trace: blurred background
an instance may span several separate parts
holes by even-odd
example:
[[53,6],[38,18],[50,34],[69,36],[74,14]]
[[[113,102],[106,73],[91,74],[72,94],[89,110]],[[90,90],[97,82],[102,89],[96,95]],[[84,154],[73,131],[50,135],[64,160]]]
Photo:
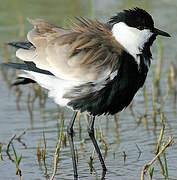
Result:
[[[167,141],[168,137],[172,135],[174,139],[173,145],[167,148],[160,160],[155,162],[152,166],[150,172],[154,169],[153,175],[153,179],[177,179],[177,118],[176,114],[177,108],[176,94],[177,82],[177,19],[177,0],[159,1],[149,0],[57,0],[0,0],[0,62],[18,61],[15,56],[15,49],[5,46],[7,42],[26,39],[26,34],[32,27],[26,20],[27,17],[34,18],[42,18],[56,25],[61,26],[68,27],[69,19],[79,16],[94,18],[106,23],[112,15],[124,9],[135,7],[139,7],[145,9],[153,16],[156,27],[161,29],[171,34],[172,38],[158,38],[152,48],[153,58],[151,67],[145,85],[137,94],[130,107],[117,115],[113,116],[99,117],[95,125],[98,142],[103,154],[108,170],[105,179],[125,179],[129,180],[140,179],[143,166],[147,163],[152,160],[155,155],[154,152],[162,126],[161,121],[164,118],[165,128],[162,143]],[[47,92],[36,85],[31,85],[15,87],[10,86],[15,80],[18,72],[9,69],[1,68],[0,71],[0,172],[0,179],[18,179],[16,172],[16,165],[14,161],[14,151],[11,146],[7,148],[9,142],[14,135],[17,135],[13,140],[13,145],[18,156],[23,155],[19,166],[22,173],[22,179],[29,180],[50,179],[53,169],[54,155],[61,125],[61,120],[64,119],[64,130],[58,168],[55,178],[68,180],[73,178],[72,164],[70,150],[66,136],[66,127],[72,115],[72,111],[65,108],[58,107],[52,100],[47,98]],[[91,174],[89,160],[92,155],[94,149],[87,133],[87,117],[83,115],[78,117],[74,127],[75,135],[74,140],[77,151],[78,163],[78,172],[80,179],[101,179],[101,166],[98,158],[96,154],[94,155],[92,172]],[[45,154],[45,157],[40,155],[40,152]],[[146,178],[150,177],[147,172]]]

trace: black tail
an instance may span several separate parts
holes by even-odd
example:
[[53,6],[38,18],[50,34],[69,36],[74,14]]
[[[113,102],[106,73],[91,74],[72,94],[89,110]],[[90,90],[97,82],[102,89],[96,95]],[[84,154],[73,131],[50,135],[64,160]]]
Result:
[[12,86],[25,85],[31,83],[37,83],[33,80],[28,78],[21,77],[18,77],[16,81],[16,82],[13,83]]
[[16,69],[23,70],[29,70],[27,65],[22,63],[2,63],[1,65],[5,67]]
[[18,49],[20,48],[24,49],[28,49],[27,50],[31,48],[35,48],[31,42],[27,41],[19,41],[15,42],[10,42],[6,44],[14,47]]
[[[54,75],[51,72],[37,68],[35,64],[36,63],[30,62],[25,61],[24,65],[23,63],[4,63],[0,64],[1,65],[5,67],[8,67],[21,70],[31,71],[44,74],[49,75]],[[12,86],[16,85],[20,85],[23,84],[23,85],[31,83],[35,83],[35,81],[31,79],[27,78],[20,77],[16,79],[18,79],[14,84],[13,82]]]
[[22,70],[31,71],[35,72],[49,75],[54,75],[49,71],[37,68],[35,64],[35,63],[28,61],[23,61],[26,63],[2,63],[1,65],[3,66],[12,68]]
[[[27,65],[28,64],[16,63],[4,63],[0,64],[1,65],[5,67],[8,67],[21,70],[28,70],[29,72],[29,69]],[[20,77],[19,77],[18,76],[17,81],[15,81],[12,85],[12,86],[23,85],[31,83],[37,83],[33,80],[28,78]]]

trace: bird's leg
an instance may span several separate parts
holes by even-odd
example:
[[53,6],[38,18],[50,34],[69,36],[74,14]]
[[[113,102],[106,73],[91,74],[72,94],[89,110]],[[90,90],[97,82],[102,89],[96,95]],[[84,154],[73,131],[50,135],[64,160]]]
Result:
[[73,165],[74,175],[74,179],[77,179],[78,176],[77,171],[76,157],[74,148],[73,137],[73,126],[76,118],[77,112],[76,110],[73,114],[72,118],[67,128],[67,133],[70,146],[71,150],[72,158]]
[[88,127],[88,133],[91,139],[97,153],[102,166],[103,171],[106,172],[107,169],[106,168],[102,155],[98,146],[97,142],[95,138],[94,131],[94,126],[95,116],[91,116]]

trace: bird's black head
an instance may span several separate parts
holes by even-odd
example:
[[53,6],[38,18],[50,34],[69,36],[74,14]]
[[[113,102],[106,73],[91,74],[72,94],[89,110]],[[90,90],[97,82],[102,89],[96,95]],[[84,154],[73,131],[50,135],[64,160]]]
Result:
[[149,13],[142,9],[136,7],[136,8],[131,9],[122,11],[123,12],[116,13],[118,14],[114,16],[110,19],[109,23],[113,25],[120,22],[123,22],[130,27],[133,27],[138,29],[142,31],[142,30],[147,29],[152,30],[150,31],[156,35],[160,35],[170,37],[170,35],[169,34],[165,32],[155,28],[154,26],[154,22],[151,15]]
[[140,29],[140,30],[145,28],[152,29],[154,28],[154,22],[150,14],[145,11],[145,10],[139,8],[135,8],[133,9],[125,10],[112,17],[109,22],[109,23],[114,24],[121,22],[123,22],[127,24],[128,26],[133,27]]
[[156,38],[157,35],[160,35],[170,37],[170,35],[169,34],[154,27],[154,22],[151,15],[149,13],[142,9],[138,8],[134,8],[134,9],[125,10],[112,17],[109,22],[112,26],[112,33],[115,38],[126,50],[128,52],[135,57],[135,59],[138,54],[146,54],[150,58],[151,56],[150,47]]

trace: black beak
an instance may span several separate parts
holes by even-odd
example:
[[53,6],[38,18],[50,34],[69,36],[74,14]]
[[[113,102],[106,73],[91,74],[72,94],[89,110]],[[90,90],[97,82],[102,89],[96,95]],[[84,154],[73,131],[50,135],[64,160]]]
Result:
[[166,36],[167,37],[171,37],[170,34],[169,34],[166,32],[160,30],[156,28],[154,28],[153,31],[154,34],[159,35]]

